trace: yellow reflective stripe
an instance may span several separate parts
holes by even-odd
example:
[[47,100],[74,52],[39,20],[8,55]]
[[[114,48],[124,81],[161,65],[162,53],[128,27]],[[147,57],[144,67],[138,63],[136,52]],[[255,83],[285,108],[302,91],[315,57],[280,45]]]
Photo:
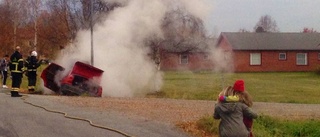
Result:
[[18,67],[21,61],[23,62],[23,59],[20,59],[17,61],[12,62],[13,66],[14,64],[15,66],[14,70],[11,70],[11,72],[22,73],[23,67],[22,70],[18,70]]
[[[18,64],[20,63],[16,62],[11,63],[14,65],[15,65],[15,70],[19,69],[18,68]],[[13,71],[12,70],[12,72],[13,72]]]
[[35,69],[28,69],[28,71],[38,71]]
[[19,88],[16,88],[12,87],[11,90],[14,91],[19,91]]
[[22,71],[14,70],[10,71],[13,72],[18,73],[22,73]]
[[34,86],[28,86],[28,89],[34,89],[36,87]]

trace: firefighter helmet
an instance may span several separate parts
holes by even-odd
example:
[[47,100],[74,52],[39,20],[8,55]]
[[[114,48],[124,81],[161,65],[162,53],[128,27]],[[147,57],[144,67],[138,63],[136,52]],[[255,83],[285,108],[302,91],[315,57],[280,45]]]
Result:
[[31,54],[31,56],[37,56],[37,52],[36,51],[32,51]]

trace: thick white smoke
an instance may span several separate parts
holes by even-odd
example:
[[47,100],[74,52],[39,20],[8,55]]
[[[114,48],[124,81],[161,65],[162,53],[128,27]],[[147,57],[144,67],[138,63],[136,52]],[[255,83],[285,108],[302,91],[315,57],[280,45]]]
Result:
[[[159,90],[162,84],[162,73],[158,71],[153,61],[149,58],[147,54],[150,49],[146,48],[143,41],[151,35],[155,35],[162,36],[161,27],[161,22],[166,12],[173,9],[176,6],[182,7],[189,11],[190,13],[199,17],[203,18],[209,13],[206,2],[205,0],[122,0],[125,6],[117,8],[110,13],[102,24],[98,26],[94,26],[94,66],[105,71],[100,85],[103,87],[103,96],[128,97],[139,95],[142,93]],[[90,31],[80,31],[77,36],[76,43],[61,53],[63,54],[55,61],[67,69],[71,69],[74,62],[78,60],[89,62],[91,57],[90,49],[91,47]],[[111,0],[107,2],[115,1],[116,0]]]

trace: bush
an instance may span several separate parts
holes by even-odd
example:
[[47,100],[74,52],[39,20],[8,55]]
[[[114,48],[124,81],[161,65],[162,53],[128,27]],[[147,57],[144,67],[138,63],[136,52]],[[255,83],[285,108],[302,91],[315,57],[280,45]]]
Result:
[[318,65],[315,70],[315,74],[320,75],[320,65]]
[[319,121],[309,120],[307,121],[299,122],[295,122],[295,123],[292,121],[289,122],[284,124],[285,126],[284,130],[288,132],[290,136],[299,137],[318,137],[320,136],[320,132],[319,130],[320,126],[320,122]]
[[254,129],[256,137],[260,137],[259,136],[263,137],[267,136],[280,137],[316,137],[320,136],[320,131],[318,130],[320,127],[320,121],[318,120],[314,120],[310,119],[308,120],[286,120],[273,118],[269,116],[262,116],[255,120],[254,123]]
[[206,132],[207,132],[207,134],[213,135],[217,135],[219,131],[219,124],[220,120],[216,120],[212,117],[214,116],[204,116],[206,117],[202,117],[199,121],[198,119],[197,124],[198,128]]
[[[315,120],[311,119],[305,120],[289,120],[279,119],[264,115],[262,115],[254,121],[253,128],[253,132],[255,136],[256,137],[319,137],[320,135],[320,120]],[[214,135],[218,135],[219,129],[218,130],[219,120],[215,120],[210,116],[206,116],[197,121],[197,125],[199,129],[204,131],[208,134]]]

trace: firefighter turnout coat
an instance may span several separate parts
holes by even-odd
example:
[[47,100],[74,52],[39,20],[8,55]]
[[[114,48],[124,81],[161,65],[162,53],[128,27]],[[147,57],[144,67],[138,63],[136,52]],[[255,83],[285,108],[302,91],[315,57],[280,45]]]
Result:
[[37,69],[40,65],[40,63],[37,58],[36,56],[29,56],[26,60],[24,65],[27,69],[26,75],[28,78],[28,88],[29,92],[33,92],[35,89],[37,73]]
[[19,53],[21,52],[15,51],[10,57],[10,63],[9,68],[11,72],[12,80],[12,91],[17,91],[15,92],[19,91],[21,83],[23,70],[22,70],[24,65],[23,64],[23,59],[21,54]]

